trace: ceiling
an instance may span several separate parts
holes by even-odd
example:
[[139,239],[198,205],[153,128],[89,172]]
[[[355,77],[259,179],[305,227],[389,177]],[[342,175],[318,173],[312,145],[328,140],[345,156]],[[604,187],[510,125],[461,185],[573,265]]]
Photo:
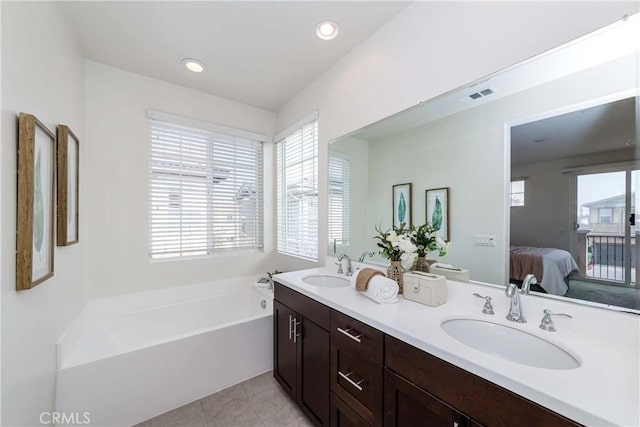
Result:
[[[320,2],[312,1],[290,2],[231,2],[176,1],[166,2],[65,2],[60,5],[78,35],[87,59],[268,110],[275,111],[345,55],[407,6],[409,2],[390,1]],[[340,24],[341,32],[333,41],[321,41],[315,34],[316,25],[325,20],[332,20]],[[190,72],[179,62],[186,57],[197,58],[205,63],[209,69],[199,74]]]
[[624,149],[632,149],[635,145],[635,109],[636,99],[632,97],[621,100],[549,118],[518,126],[512,128],[511,139],[512,164],[520,164],[531,163]]

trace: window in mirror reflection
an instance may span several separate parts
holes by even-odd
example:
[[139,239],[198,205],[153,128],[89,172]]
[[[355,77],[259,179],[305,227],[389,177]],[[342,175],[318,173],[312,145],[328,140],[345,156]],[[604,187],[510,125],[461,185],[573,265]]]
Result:
[[511,182],[511,190],[510,194],[511,198],[511,207],[525,206],[525,179],[518,179],[520,180],[515,180]]
[[328,221],[329,243],[335,247],[338,245],[349,245],[350,191],[350,156],[339,153],[331,153],[329,157],[328,186]]

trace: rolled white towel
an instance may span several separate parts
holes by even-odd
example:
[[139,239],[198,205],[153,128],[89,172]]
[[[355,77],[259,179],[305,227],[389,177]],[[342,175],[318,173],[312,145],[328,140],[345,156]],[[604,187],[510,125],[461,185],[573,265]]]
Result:
[[371,278],[366,291],[361,293],[365,296],[378,303],[385,304],[394,303],[398,301],[398,297],[397,297],[399,290],[398,284],[393,280],[384,276],[377,275]]
[[[390,279],[383,275],[377,275],[370,278],[366,291],[360,293],[365,296],[378,303],[383,304],[394,303],[398,301],[398,296],[399,288],[397,284],[394,280]],[[351,285],[355,290],[357,275],[362,270],[357,270],[351,278]]]

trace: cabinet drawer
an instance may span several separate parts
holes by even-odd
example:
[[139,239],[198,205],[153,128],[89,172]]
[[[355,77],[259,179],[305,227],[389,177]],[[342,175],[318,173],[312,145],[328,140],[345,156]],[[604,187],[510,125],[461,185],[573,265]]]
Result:
[[365,355],[378,363],[382,363],[383,359],[384,333],[335,310],[331,310],[331,333],[334,338],[341,341],[346,345]]
[[578,424],[533,402],[423,351],[387,335],[385,339],[385,360],[388,368],[427,391],[434,396],[486,426],[507,426],[522,425],[522,421],[526,419],[526,425],[537,426],[577,426]]
[[304,315],[308,319],[327,331],[330,331],[331,315],[331,309],[328,307],[302,294],[276,282],[274,285],[274,298],[293,310]]
[[330,425],[332,427],[370,427],[372,426],[363,419],[341,399],[331,392],[331,399],[330,406],[331,410]]
[[368,423],[372,425],[381,425],[382,421],[383,391],[383,367],[361,353],[356,351],[350,346],[345,345],[343,341],[333,339],[331,346],[331,390]]

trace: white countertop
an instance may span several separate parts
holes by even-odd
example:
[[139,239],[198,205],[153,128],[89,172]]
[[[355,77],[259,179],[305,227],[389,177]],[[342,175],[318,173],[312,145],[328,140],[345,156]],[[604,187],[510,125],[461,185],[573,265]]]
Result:
[[[335,288],[319,287],[305,284],[301,278],[316,274],[335,274],[335,270],[324,267],[280,274],[274,277],[278,282],[403,341],[525,397],[571,419],[588,426],[640,426],[640,316],[532,296],[522,296],[523,313],[529,322],[522,324],[506,321],[505,316],[509,308],[509,300],[504,294],[503,288],[448,280],[448,302],[438,307],[430,307],[401,298],[397,304],[380,305],[365,297],[351,287]],[[486,320],[522,330],[545,339],[567,350],[580,360],[581,366],[575,369],[561,370],[538,368],[519,364],[481,352],[454,339],[441,329],[440,323],[451,316]],[[574,319],[554,317],[557,332],[544,331],[538,328],[544,308],[560,313],[570,313]],[[482,313],[483,300],[473,296],[474,291],[492,297],[495,315],[491,316]]]

